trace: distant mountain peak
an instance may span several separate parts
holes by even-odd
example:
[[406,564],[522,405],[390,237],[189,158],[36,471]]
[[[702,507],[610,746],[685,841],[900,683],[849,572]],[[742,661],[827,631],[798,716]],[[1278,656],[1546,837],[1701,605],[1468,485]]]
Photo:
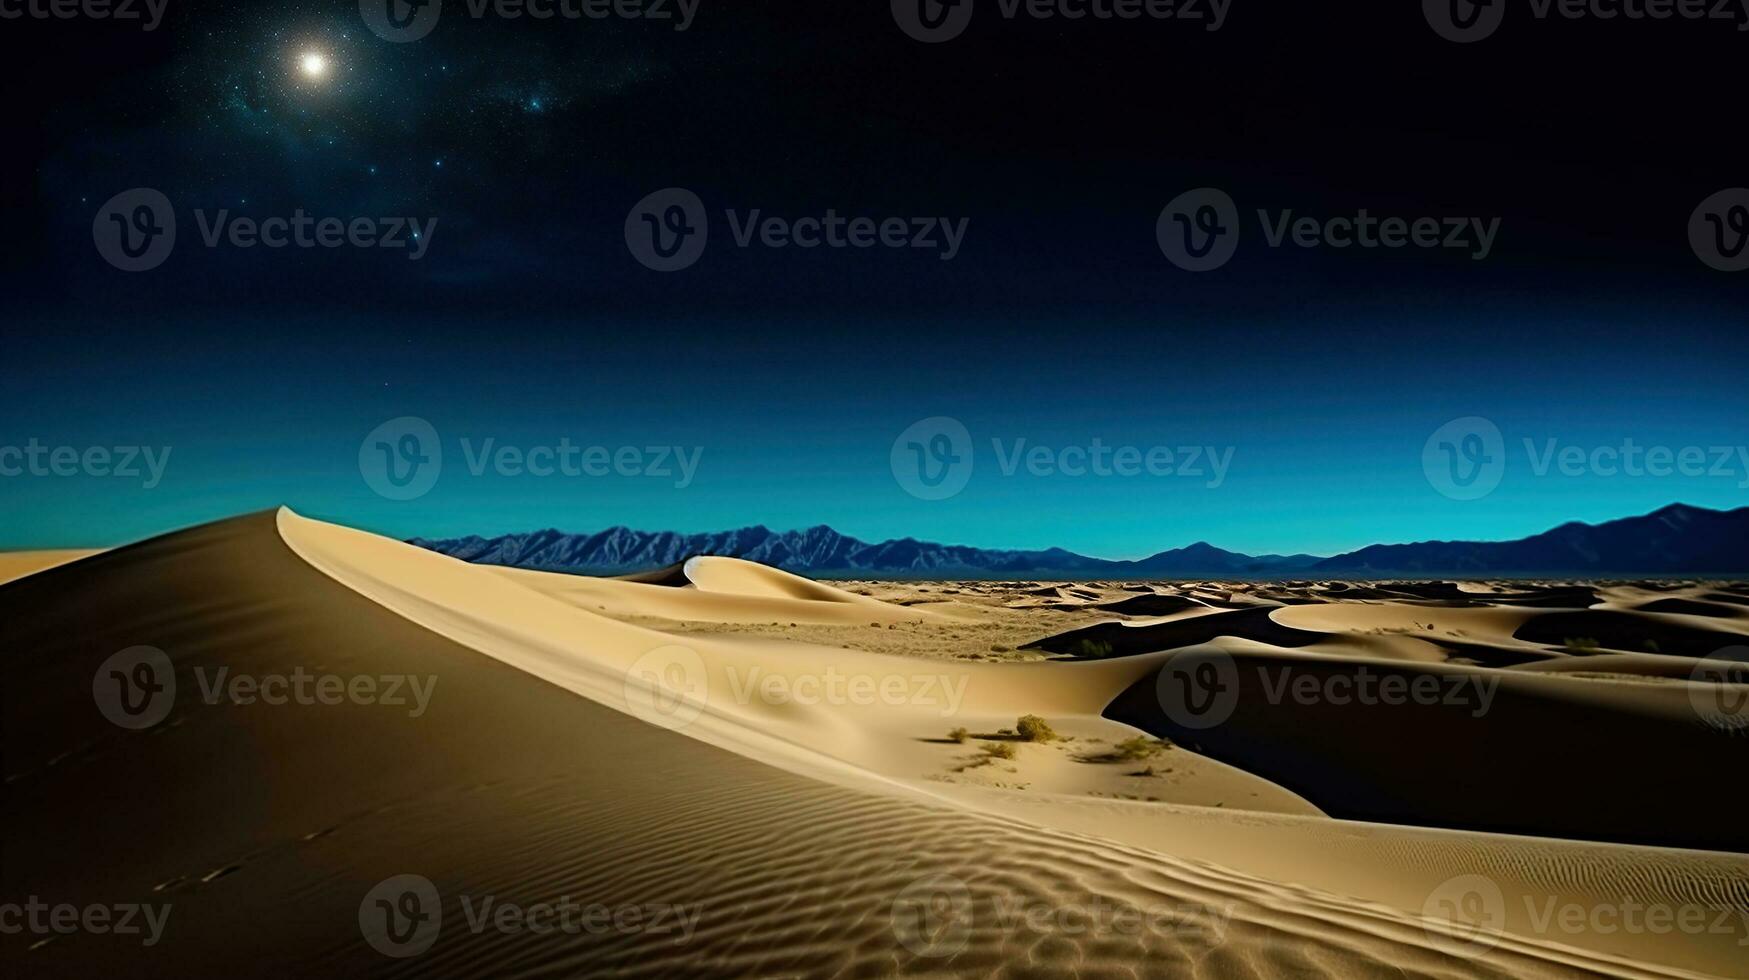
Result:
[[1749,506],[1724,512],[1676,502],[1642,516],[1621,518],[1594,524],[1573,521],[1523,539],[1491,542],[1432,541],[1403,545],[1375,545],[1318,562],[1313,568],[1320,572],[1377,574],[1389,572],[1418,575],[1532,574],[1569,576],[1742,574],[1749,571]]

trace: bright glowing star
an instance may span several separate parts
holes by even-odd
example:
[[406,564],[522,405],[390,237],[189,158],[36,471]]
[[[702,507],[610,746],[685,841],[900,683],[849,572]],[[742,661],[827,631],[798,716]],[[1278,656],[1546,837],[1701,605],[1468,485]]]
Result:
[[301,56],[300,66],[303,73],[307,76],[314,78],[320,78],[326,74],[328,66],[325,56],[318,52],[308,52]]

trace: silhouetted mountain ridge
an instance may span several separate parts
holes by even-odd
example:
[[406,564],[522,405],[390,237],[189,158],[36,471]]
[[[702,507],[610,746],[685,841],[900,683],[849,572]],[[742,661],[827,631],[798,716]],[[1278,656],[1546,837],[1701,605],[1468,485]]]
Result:
[[1712,573],[1739,573],[1749,570],[1749,507],[1725,511],[1673,504],[1647,515],[1620,519],[1593,525],[1570,521],[1543,533],[1514,541],[1494,542],[1431,541],[1397,545],[1375,545],[1322,561],[1311,567],[1317,572],[1374,574],[1383,573],[1445,574],[1478,572],[1544,574],[1601,573],[1643,575],[1686,575]]
[[702,554],[743,558],[802,574],[875,577],[981,578],[1296,577],[1367,577],[1484,574],[1549,575],[1688,575],[1749,572],[1749,507],[1724,511],[1674,504],[1647,515],[1590,525],[1574,521],[1523,539],[1499,542],[1432,541],[1368,547],[1330,558],[1308,555],[1244,555],[1200,541],[1129,562],[1095,558],[1060,549],[1008,550],[942,544],[903,538],[870,544],[823,525],[781,532],[759,525],[728,531],[690,534],[640,531],[620,526],[581,535],[552,529],[489,538],[411,539],[412,544],[471,562],[591,574],[619,574],[665,567]]

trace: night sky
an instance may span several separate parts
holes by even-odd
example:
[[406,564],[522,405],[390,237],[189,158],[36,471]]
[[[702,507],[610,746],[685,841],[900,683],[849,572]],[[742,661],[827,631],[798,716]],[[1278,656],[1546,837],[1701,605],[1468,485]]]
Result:
[[[107,544],[275,504],[399,536],[609,527],[691,530],[828,523],[846,533],[1135,557],[1202,538],[1235,550],[1335,552],[1378,541],[1516,537],[1560,522],[1640,514],[1676,500],[1715,507],[1749,504],[1749,457],[1722,475],[1538,474],[1526,445],[1727,447],[1749,444],[1749,273],[1709,269],[1688,241],[1691,215],[1716,191],[1749,186],[1741,93],[1749,33],[1723,22],[1536,19],[1516,4],[1494,37],[1458,45],[1431,30],[1420,5],[1232,4],[1224,22],[1004,19],[997,0],[980,0],[963,35],[932,45],[907,38],[888,3],[699,3],[692,20],[507,19],[448,0],[428,37],[394,44],[372,32],[355,3],[169,3],[156,30],[115,21],[0,20],[6,125],[0,469],[5,446],[172,447],[161,482],[85,473],[0,475],[0,548]],[[470,475],[461,442],[703,447],[695,477]],[[1499,220],[1491,249],[1269,247],[1257,210],[1323,218],[1370,215]],[[991,439],[1039,445],[1207,446],[1233,453],[1221,485],[1186,476],[1003,475]],[[759,215],[964,221],[959,249],[738,247],[731,219]],[[427,231],[404,248],[206,246],[202,222],[293,216],[416,220]],[[1242,227],[1233,260],[1211,272],[1185,272],[1162,254],[1155,226],[1169,200],[1207,186],[1231,195]],[[933,415],[962,421],[979,455],[965,490],[943,501],[907,494],[888,459],[902,430]],[[360,474],[361,439],[401,415],[427,419],[444,440],[444,475],[416,500],[385,498]],[[677,186],[697,194],[709,219],[709,245],[690,268],[652,272],[627,249],[628,213],[648,194]],[[92,231],[111,196],[139,186],[160,190],[176,212],[176,247],[157,268],[127,273],[104,261]],[[1423,447],[1444,423],[1475,415],[1497,426],[1508,458],[1498,488],[1474,500],[1444,494],[1424,472]]]

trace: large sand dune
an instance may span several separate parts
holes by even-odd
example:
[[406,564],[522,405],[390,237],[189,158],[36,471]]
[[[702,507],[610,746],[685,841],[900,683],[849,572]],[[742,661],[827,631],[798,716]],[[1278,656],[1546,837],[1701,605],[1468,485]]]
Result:
[[[0,633],[6,653],[4,890],[0,903],[168,903],[160,941],[89,931],[0,933],[8,975],[699,975],[1632,976],[1749,975],[1749,860],[1735,854],[1331,820],[1306,794],[1185,749],[1124,742],[1142,732],[1106,716],[1110,704],[1175,656],[1163,647],[1099,661],[1045,662],[1003,640],[1089,627],[1122,614],[1091,607],[1142,593],[1077,585],[1073,610],[1015,607],[1019,590],[970,584],[828,586],[727,559],[689,564],[686,584],[599,581],[475,566],[284,511],[207,526],[40,572],[0,588]],[[1274,628],[1319,635],[1306,657],[1333,642],[1425,660],[1447,656],[1432,638],[1290,617],[1328,606],[1324,594],[1261,595],[1204,582],[1183,595],[1267,610]],[[162,720],[136,731],[113,724],[100,709],[109,657],[142,644],[164,651],[176,687]],[[1544,910],[1623,905],[1717,910],[1731,931],[1670,932],[1563,927]],[[279,705],[208,691],[221,668],[229,680],[308,676],[374,684],[374,695]],[[602,909],[586,928],[539,931],[503,908],[536,910],[562,899]],[[1042,714],[1066,739],[1032,744],[1003,733],[1022,714]],[[1513,620],[1467,622],[1467,641],[1516,650]],[[1692,795],[1671,806],[1670,821],[1734,820],[1722,795],[1712,814]],[[397,946],[392,912],[435,910],[425,929]],[[1468,912],[1473,878],[1489,884],[1479,931]],[[1648,681],[1526,676],[1523,681],[1650,685]],[[1630,743],[1618,749],[1624,765],[1655,765]],[[1431,780],[1443,746],[1424,745]],[[418,874],[435,894],[391,880]],[[1741,621],[1713,616],[1711,629],[1741,629]]]

